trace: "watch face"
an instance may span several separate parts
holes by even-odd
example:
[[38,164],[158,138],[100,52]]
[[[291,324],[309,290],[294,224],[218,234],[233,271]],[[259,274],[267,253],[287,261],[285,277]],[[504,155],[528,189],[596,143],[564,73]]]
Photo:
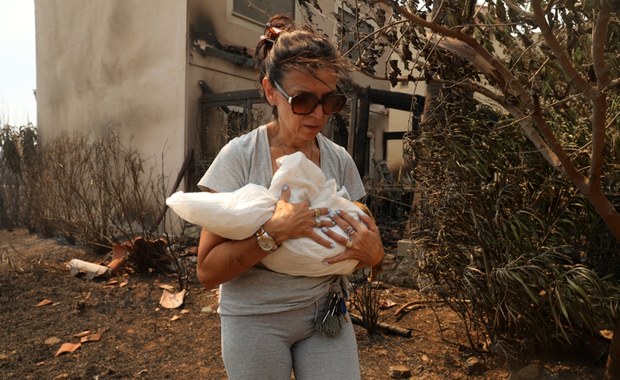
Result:
[[262,250],[271,251],[277,248],[277,247],[274,240],[268,234],[264,233],[258,237],[258,243]]

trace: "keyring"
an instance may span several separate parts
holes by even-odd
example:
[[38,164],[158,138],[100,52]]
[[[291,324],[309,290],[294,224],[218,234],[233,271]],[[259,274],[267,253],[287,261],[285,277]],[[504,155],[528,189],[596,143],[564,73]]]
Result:
[[353,235],[356,231],[355,230],[352,226],[349,226],[346,230],[347,235],[349,236]]

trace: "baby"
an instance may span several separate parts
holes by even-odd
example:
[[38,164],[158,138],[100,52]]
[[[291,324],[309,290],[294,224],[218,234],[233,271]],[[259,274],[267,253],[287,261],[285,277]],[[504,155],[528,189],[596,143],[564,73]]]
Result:
[[[299,151],[290,155],[282,156],[277,160],[278,168],[274,175],[269,189],[255,184],[248,184],[233,192],[221,193],[189,193],[177,192],[166,200],[167,205],[171,208],[183,219],[191,223],[202,226],[212,232],[228,239],[241,240],[250,237],[270,218],[274,211],[276,202],[280,197],[283,186],[287,184],[291,190],[290,202],[295,203],[306,199],[310,200],[311,208],[320,208],[341,209],[356,217],[363,212],[355,203],[350,201],[348,192],[344,187],[337,192],[335,180],[326,180],[320,168]],[[291,275],[312,277],[339,274],[350,274],[357,264],[357,260],[346,260],[328,265],[323,264],[324,259],[335,256],[344,251],[345,247],[337,244],[332,248],[326,248],[308,238],[288,239],[275,251],[271,253],[262,260],[262,264],[270,270]],[[343,236],[348,236],[340,227],[335,226],[331,229]],[[316,233],[323,234],[320,229],[316,229]]]

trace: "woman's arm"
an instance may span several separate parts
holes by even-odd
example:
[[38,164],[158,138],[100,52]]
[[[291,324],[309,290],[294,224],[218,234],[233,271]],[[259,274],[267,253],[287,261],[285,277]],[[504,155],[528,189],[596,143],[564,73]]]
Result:
[[203,286],[208,289],[212,289],[216,287],[220,284],[228,281],[249,269],[270,253],[265,251],[258,246],[256,237],[252,236],[243,240],[229,240],[210,232],[203,228],[200,238],[198,249],[197,274],[198,279]]
[[[251,268],[270,253],[263,250],[259,247],[256,236],[253,235],[243,240],[229,240],[203,229],[201,233],[198,251],[197,274],[198,279],[205,288],[212,289],[223,283],[232,279]],[[279,245],[285,241],[294,238],[307,237],[326,247],[331,247],[333,243],[314,232],[316,215],[322,216],[328,213],[328,209],[318,209],[318,213],[313,209],[309,209],[309,204],[306,200],[298,203],[289,203],[290,195],[290,190],[287,186],[282,192],[281,198],[276,204],[274,213],[271,217],[263,226],[265,230],[275,241]],[[330,227],[334,224],[328,221],[323,221],[320,226]]]

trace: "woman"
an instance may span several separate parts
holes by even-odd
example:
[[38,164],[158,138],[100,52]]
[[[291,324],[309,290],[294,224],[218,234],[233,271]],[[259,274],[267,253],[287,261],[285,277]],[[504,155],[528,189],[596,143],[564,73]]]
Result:
[[[348,259],[359,260],[358,268],[376,265],[383,259],[384,252],[378,228],[368,215],[360,215],[359,221],[346,213],[320,208],[312,209],[308,201],[289,203],[290,189],[285,185],[272,217],[252,237],[242,240],[229,240],[203,229],[199,245],[197,276],[207,290],[220,286],[220,306],[223,361],[230,379],[289,379],[293,370],[296,380],[313,379],[360,379],[360,373],[354,329],[341,307],[343,278],[336,276],[311,277],[286,275],[268,270],[259,262],[288,239],[307,237],[326,247],[338,244],[348,247],[343,253],[325,260],[325,266]],[[352,159],[345,150],[320,134],[330,115],[340,110],[347,100],[337,86],[346,76],[346,66],[335,47],[327,40],[306,27],[297,28],[290,17],[278,15],[272,17],[256,48],[256,59],[265,100],[274,107],[275,120],[231,141],[223,148],[199,183],[203,190],[218,192],[233,191],[249,183],[269,187],[279,157],[300,151],[322,169],[327,179],[334,178],[340,188],[345,187],[353,200],[358,200],[365,195],[363,184]],[[337,225],[349,234],[347,238],[329,229]]]

